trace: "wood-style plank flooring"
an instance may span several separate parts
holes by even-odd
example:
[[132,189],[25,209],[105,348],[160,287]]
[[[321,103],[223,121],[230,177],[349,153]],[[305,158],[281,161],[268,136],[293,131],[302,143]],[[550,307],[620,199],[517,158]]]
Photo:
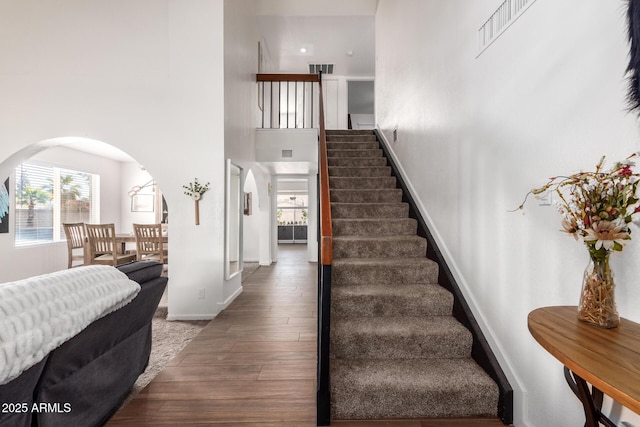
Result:
[[[220,314],[181,352],[177,355],[157,377],[108,423],[109,427],[128,426],[255,427],[296,427],[315,426],[316,411],[315,404],[317,265],[306,261],[306,245],[280,245],[278,262],[267,267],[263,266],[243,281],[244,291],[227,309]],[[448,427],[459,426],[496,427],[504,425],[496,419],[463,420],[334,421],[332,425],[344,427]]]

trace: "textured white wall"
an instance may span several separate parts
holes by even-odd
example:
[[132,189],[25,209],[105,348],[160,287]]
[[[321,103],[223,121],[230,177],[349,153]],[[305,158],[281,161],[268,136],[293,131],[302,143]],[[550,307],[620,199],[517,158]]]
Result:
[[[163,190],[171,211],[169,316],[173,318],[209,318],[214,316],[223,297],[224,157],[223,0],[59,0],[51,3],[0,1],[0,167],[0,176],[20,158],[14,154],[22,150],[37,151],[34,145],[48,138],[64,136],[90,137],[118,147],[144,165]],[[183,194],[182,186],[196,177],[203,182],[210,181],[212,188],[200,202],[200,226],[194,226],[193,202]],[[28,262],[12,262],[8,268],[23,271],[32,268]],[[11,248],[1,258],[14,260],[19,251]],[[0,235],[2,248],[13,235]],[[205,299],[196,298],[204,288]]]
[[[245,177],[249,174],[256,161],[255,138],[257,99],[257,88],[255,77],[258,66],[258,42],[255,0],[224,0],[224,31],[225,45],[224,49],[225,77],[224,99],[225,105],[225,156],[242,167]],[[245,261],[257,261],[259,258],[261,239],[256,237],[255,228],[268,212],[258,209],[258,205],[254,204],[254,214],[250,216],[243,216],[244,225],[243,254]],[[223,309],[241,292],[241,274],[225,281],[225,299]],[[257,203],[261,197],[257,190],[259,186],[266,187],[262,174],[251,174],[249,186],[245,185],[244,191],[251,191]]]
[[[544,183],[548,177],[593,167],[603,153],[615,161],[639,149],[637,119],[625,111],[625,71],[628,53],[624,2],[569,0],[536,2],[478,59],[476,32],[501,1],[380,0],[376,18],[376,119],[389,141],[396,125],[399,140],[391,146],[412,186],[424,214],[449,261],[455,275],[515,389],[516,424],[543,427],[582,425],[582,407],[564,382],[561,365],[531,338],[527,328],[527,313],[540,306],[577,304],[588,255],[584,247],[560,232],[560,216],[553,207],[540,207],[531,199],[524,214],[507,212],[520,204],[527,190]],[[640,290],[638,286],[640,243],[631,241],[625,251],[612,256],[617,282],[618,308],[622,316],[640,322]],[[640,424],[636,415],[616,407],[614,418]],[[640,239],[640,230],[634,230],[634,240]]]

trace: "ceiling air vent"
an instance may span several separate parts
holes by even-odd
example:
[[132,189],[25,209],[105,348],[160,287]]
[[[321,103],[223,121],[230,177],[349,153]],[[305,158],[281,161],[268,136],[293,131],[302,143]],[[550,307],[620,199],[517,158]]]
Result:
[[318,74],[320,71],[324,74],[333,74],[333,72],[334,64],[309,64],[309,73],[312,74]]
[[282,152],[282,158],[292,158],[293,156],[293,151],[290,149],[283,149]]

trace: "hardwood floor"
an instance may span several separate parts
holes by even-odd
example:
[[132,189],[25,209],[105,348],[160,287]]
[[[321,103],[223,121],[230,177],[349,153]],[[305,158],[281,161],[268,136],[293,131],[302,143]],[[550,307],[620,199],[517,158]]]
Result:
[[[180,353],[167,366],[156,378],[107,424],[111,427],[124,426],[175,426],[179,425],[221,427],[229,426],[248,427],[302,427],[315,425],[316,327],[317,265],[306,261],[306,245],[280,245],[279,261],[267,267],[263,266],[243,281],[244,291],[228,308],[219,315]],[[367,426],[404,427],[503,426],[497,419],[483,420],[431,420],[335,422],[331,425],[345,427],[363,427]]]

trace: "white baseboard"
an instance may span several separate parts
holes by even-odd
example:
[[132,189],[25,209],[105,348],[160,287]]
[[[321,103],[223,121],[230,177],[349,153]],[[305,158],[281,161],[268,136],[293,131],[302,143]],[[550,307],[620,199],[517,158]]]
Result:
[[231,294],[224,302],[220,303],[218,303],[218,307],[220,308],[219,312],[225,309],[241,294],[243,290],[243,286],[240,286],[236,291]]
[[215,319],[216,315],[207,314],[203,314],[179,315],[175,315],[175,316],[168,314],[166,318],[167,321],[187,321],[206,320],[210,320]]

